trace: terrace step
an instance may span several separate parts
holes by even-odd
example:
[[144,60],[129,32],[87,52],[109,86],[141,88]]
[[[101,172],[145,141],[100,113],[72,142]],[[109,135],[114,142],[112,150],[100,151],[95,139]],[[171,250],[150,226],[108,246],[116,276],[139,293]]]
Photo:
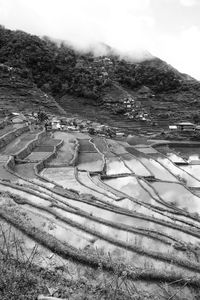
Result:
[[26,144],[35,138],[38,132],[27,132],[29,133],[24,133],[17,137],[10,143],[1,150],[1,154],[6,155],[13,155],[15,154],[24,148]]
[[8,160],[9,156],[10,155],[1,155],[0,153],[0,162],[6,162]]

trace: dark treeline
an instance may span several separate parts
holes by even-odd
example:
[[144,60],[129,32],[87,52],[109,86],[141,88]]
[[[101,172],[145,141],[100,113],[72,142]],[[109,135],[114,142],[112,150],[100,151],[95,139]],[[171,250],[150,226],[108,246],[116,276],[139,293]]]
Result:
[[96,99],[100,98],[103,92],[115,81],[122,85],[133,89],[138,88],[144,84],[151,88],[156,92],[179,88],[183,79],[182,75],[161,60],[156,58],[139,63],[132,63],[120,58],[117,54],[110,53],[106,56],[95,57],[92,53],[83,53],[76,51],[71,47],[67,46],[63,43],[57,44],[47,37],[40,38],[37,36],[28,34],[22,31],[12,31],[0,26],[0,63],[19,69],[22,77],[30,79],[42,90],[55,96],[60,96],[69,93],[89,98]]

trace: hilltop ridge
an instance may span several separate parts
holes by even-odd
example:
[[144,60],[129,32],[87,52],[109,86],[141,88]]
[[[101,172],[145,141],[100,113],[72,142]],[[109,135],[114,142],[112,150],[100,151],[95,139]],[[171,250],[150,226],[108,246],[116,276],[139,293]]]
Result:
[[[77,96],[83,104],[88,103],[92,106],[96,106],[96,110],[104,108],[109,112],[111,120],[115,114],[122,120],[131,120],[136,122],[143,121],[147,122],[150,126],[156,122],[167,120],[192,119],[194,114],[198,114],[200,107],[200,83],[188,75],[181,73],[160,59],[149,55],[144,61],[135,61],[126,55],[124,58],[113,49],[107,45],[103,45],[108,54],[100,56],[96,56],[91,52],[87,53],[75,50],[61,42],[57,44],[47,37],[42,38],[20,31],[13,31],[0,27],[0,60],[1,66],[5,65],[9,68],[14,68],[18,74],[17,78],[23,78],[23,82],[27,84],[28,95],[33,87],[40,93],[49,97],[54,97],[70,114],[70,106],[71,100],[76,101]],[[5,85],[7,89],[14,90],[10,80]],[[40,102],[47,106],[51,105],[50,102],[45,102],[39,97],[38,103]],[[26,97],[32,107],[32,97]],[[5,72],[0,67],[0,71],[3,77]],[[77,113],[81,113],[78,106],[77,104]],[[21,102],[21,98],[19,98],[19,106]],[[1,89],[4,84],[2,80]],[[2,96],[4,92],[2,89]]]

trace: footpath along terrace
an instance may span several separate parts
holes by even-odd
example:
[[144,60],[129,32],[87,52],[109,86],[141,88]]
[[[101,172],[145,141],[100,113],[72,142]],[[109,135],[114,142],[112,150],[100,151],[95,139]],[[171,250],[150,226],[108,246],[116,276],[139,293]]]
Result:
[[[3,227],[11,226],[13,234],[20,231],[24,238],[24,250],[27,254],[31,252],[36,242],[40,245],[38,251],[49,261],[50,253],[56,254],[63,259],[59,262],[54,256],[51,260],[57,266],[62,265],[63,261],[71,266],[76,263],[94,268],[98,267],[100,259],[102,269],[107,272],[114,273],[116,266],[122,265],[129,278],[140,282],[142,289],[148,283],[150,290],[156,282],[171,282],[177,280],[181,286],[188,282],[183,289],[187,289],[190,297],[194,291],[188,290],[190,286],[194,288],[200,285],[200,198],[198,194],[200,187],[200,180],[195,175],[180,167],[169,157],[150,146],[135,146],[98,136],[94,137],[84,133],[62,131],[46,132],[42,127],[32,132],[24,124],[8,143],[3,144],[10,132],[0,135],[1,144],[0,153],[2,160],[0,166],[0,191],[1,195],[0,210],[0,219]],[[42,263],[39,258],[37,264]]]

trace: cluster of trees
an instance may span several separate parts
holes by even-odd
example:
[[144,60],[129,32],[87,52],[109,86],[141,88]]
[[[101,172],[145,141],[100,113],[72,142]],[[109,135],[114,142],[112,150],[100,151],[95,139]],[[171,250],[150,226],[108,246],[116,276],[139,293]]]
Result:
[[[109,74],[109,80],[105,80],[101,75],[102,65],[94,65],[95,58],[92,53],[85,54],[78,52],[62,43],[58,45],[47,37],[41,38],[26,33],[22,31],[12,31],[0,26],[0,63],[19,69],[22,77],[32,80],[42,90],[55,96],[59,96],[68,93],[90,98],[98,99],[107,87],[111,84],[113,79],[124,85],[128,85],[131,89],[143,85],[147,85],[155,91],[173,89],[177,88],[180,84],[179,76],[173,72],[173,70],[161,68],[157,66],[157,62],[154,64],[148,64],[148,61],[138,64],[131,64],[113,55],[110,58],[113,63],[111,72]],[[81,59],[84,62],[82,67],[77,68],[77,61]],[[161,64],[166,64],[160,60]]]
[[[122,84],[134,89],[139,87],[142,85],[146,85],[152,89],[156,92],[165,91],[176,89],[181,86],[181,77],[171,68],[165,63],[156,57],[155,59],[135,64],[128,64],[125,60],[121,60],[116,66],[115,72],[117,80]],[[158,60],[159,62],[162,67],[158,67]],[[155,64],[151,63],[155,60]]]
[[[12,31],[0,26],[0,63],[16,68],[22,72],[23,72],[23,77],[31,79],[40,88],[44,91],[53,95],[53,96],[62,95],[67,92],[81,96],[97,99],[101,95],[101,91],[105,84],[103,80],[99,76],[99,74],[94,72],[94,68],[89,69],[88,66],[93,65],[94,57],[92,53],[86,54],[76,51],[72,48],[62,43],[58,45],[47,37],[40,38],[37,36],[28,34],[22,31]],[[86,63],[80,68],[76,68],[77,60],[83,59]]]

